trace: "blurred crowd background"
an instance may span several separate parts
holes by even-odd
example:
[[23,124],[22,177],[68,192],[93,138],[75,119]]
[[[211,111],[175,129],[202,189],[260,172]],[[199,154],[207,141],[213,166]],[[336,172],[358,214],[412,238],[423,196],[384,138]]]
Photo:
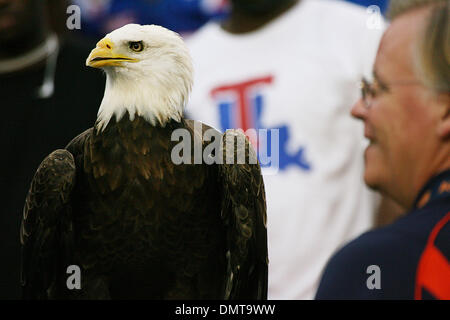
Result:
[[[141,24],[158,24],[185,35],[193,32],[203,25],[211,19],[222,19],[226,18],[230,8],[228,0],[135,0],[131,1],[127,0],[72,0],[71,2],[79,6],[83,12],[82,19],[83,28],[80,31],[83,35],[96,38],[127,23],[135,22]],[[380,8],[381,12],[385,12],[388,4],[388,0],[346,0],[367,7],[375,4]]]

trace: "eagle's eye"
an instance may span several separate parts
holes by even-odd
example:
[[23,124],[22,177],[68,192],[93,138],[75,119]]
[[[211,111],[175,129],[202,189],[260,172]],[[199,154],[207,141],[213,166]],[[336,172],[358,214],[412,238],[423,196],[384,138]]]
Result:
[[142,51],[144,47],[142,41],[137,41],[135,42],[129,42],[129,48],[134,51],[136,52],[140,52]]

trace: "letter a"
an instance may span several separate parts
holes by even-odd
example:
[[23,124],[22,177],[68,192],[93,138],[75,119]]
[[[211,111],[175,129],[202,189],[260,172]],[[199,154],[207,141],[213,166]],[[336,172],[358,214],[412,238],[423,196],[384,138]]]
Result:
[[[182,128],[178,128],[172,132],[171,141],[180,141],[180,138],[182,138],[182,141],[175,145],[172,149],[171,154],[171,158],[172,162],[176,165],[185,164],[191,164],[191,146],[192,142],[190,132],[186,129]],[[182,152],[182,157],[181,155]]]
[[66,23],[66,25],[69,30],[72,30],[77,29],[77,30],[81,29],[81,10],[79,6],[75,5],[69,5],[66,11],[67,14],[72,14],[67,18]]
[[76,289],[80,290],[81,288],[81,272],[79,266],[75,265],[71,265],[67,268],[66,272],[67,274],[71,274],[67,279],[66,284],[68,289],[71,290]]

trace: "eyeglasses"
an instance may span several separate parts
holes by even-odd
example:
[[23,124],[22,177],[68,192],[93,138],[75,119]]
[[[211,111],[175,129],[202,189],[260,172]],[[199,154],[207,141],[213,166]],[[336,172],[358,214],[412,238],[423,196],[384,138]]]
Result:
[[389,85],[379,81],[375,74],[373,82],[369,82],[366,78],[363,77],[360,83],[361,94],[364,105],[366,108],[370,108],[374,98],[378,97],[382,93],[390,93],[390,87],[394,86],[417,85],[422,85],[422,83],[415,81],[400,81],[389,83]]

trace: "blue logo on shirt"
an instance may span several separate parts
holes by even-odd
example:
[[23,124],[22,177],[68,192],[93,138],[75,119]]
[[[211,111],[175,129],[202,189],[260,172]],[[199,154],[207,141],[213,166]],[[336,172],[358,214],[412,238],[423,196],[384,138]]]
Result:
[[[306,147],[302,146],[293,152],[287,151],[287,147],[290,137],[290,128],[286,125],[269,128],[262,123],[262,114],[265,107],[264,95],[262,89],[273,82],[273,76],[267,76],[235,84],[220,86],[212,90],[211,94],[217,103],[219,113],[221,129],[224,131],[233,128],[240,128],[245,132],[250,129],[267,129],[264,144],[259,143],[259,147],[265,148],[265,150],[258,149],[261,161],[261,152],[273,156],[272,151],[278,152],[278,166],[280,170],[284,170],[291,166],[295,166],[305,171],[311,171],[311,165],[306,157]],[[256,141],[248,134],[250,141],[254,144],[258,144],[262,139],[260,138]],[[262,160],[261,167],[267,166]],[[274,132],[278,132],[277,137],[274,137]]]

